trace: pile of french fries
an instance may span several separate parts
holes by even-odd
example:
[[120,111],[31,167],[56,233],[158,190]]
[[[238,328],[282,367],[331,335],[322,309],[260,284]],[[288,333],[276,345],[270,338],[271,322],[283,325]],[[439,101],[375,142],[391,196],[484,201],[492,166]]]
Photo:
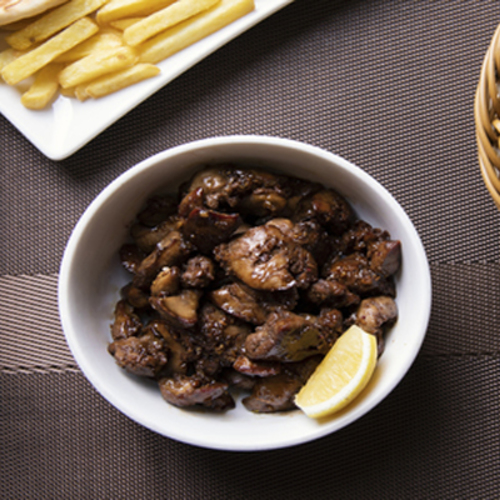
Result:
[[10,32],[5,38],[10,47],[0,53],[0,75],[6,84],[18,87],[22,91],[21,102],[27,108],[36,110],[45,108],[59,93],[68,97],[75,97],[81,101],[104,96],[160,73],[157,63],[240,18],[254,9],[254,0],[71,0],[66,3],[36,18],[30,19],[21,26],[4,26]]

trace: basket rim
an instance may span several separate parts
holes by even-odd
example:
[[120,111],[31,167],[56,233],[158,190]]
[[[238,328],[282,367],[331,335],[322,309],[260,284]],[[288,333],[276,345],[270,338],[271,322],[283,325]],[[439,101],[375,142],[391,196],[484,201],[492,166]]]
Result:
[[[500,23],[493,34],[483,60],[474,99],[474,114],[478,160],[483,181],[496,206],[500,211],[500,95],[498,89],[500,74]],[[493,124],[498,119],[499,126],[497,130]]]

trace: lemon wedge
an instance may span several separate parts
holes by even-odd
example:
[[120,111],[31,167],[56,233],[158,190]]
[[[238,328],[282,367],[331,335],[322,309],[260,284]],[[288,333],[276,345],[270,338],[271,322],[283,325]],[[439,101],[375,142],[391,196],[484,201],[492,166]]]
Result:
[[341,335],[296,396],[295,403],[309,417],[317,418],[332,414],[349,404],[365,387],[372,376],[377,362],[377,344],[376,337],[366,332],[354,324],[345,333]]

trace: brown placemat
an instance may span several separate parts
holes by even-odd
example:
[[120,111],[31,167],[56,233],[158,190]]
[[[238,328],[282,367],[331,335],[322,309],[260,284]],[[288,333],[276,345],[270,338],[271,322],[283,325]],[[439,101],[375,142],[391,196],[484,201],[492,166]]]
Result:
[[[500,494],[500,372],[498,322],[500,279],[499,215],[481,180],[474,141],[473,98],[482,60],[500,16],[499,1],[299,0],[230,43],[157,93],[70,158],[58,163],[45,158],[0,116],[0,494],[0,498],[69,498],[304,499],[498,498]],[[340,432],[309,444],[272,452],[240,454],[199,449],[163,438],[133,423],[104,401],[83,377],[66,346],[57,315],[57,273],[64,246],[77,219],[102,188],[130,166],[159,151],[194,139],[238,133],[267,134],[306,141],[346,157],[374,176],[391,191],[412,218],[424,242],[432,268],[433,304],[428,334],[416,363],[395,391],[372,412]]]

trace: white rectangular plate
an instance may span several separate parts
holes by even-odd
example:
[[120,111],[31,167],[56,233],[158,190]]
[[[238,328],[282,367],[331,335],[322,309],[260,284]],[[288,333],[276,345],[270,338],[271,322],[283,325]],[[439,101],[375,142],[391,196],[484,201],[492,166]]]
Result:
[[[70,156],[127,113],[157,91],[204,58],[225,44],[283,7],[289,4],[294,0],[255,0],[255,10],[242,18],[165,60],[158,64],[162,72],[158,76],[142,82],[100,99],[81,102],[60,95],[48,109],[40,111],[34,111],[24,108],[20,101],[21,94],[18,88],[9,86],[0,82],[0,112],[31,142],[45,155],[52,160],[61,160]],[[6,47],[4,39],[6,33],[0,30],[0,50]]]

